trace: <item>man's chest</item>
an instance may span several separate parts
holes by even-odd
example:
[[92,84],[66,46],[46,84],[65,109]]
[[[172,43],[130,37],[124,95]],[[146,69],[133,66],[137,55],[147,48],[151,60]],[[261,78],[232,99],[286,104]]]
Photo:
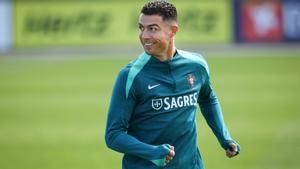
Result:
[[153,69],[153,70],[141,73],[139,77],[137,77],[136,82],[138,86],[136,90],[139,105],[138,106],[145,110],[154,111],[167,111],[176,109],[181,108],[193,106],[194,107],[197,103],[198,96],[202,85],[203,85],[203,78],[200,72],[196,70],[192,69],[179,69],[181,68],[170,71],[160,71]]

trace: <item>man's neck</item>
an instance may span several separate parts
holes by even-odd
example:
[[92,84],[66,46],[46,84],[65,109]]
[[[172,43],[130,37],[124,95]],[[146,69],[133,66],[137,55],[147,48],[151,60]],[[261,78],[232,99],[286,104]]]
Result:
[[153,56],[155,57],[159,60],[163,62],[164,61],[171,60],[174,56],[176,53],[176,49],[174,45],[173,45],[171,49],[166,52],[166,53],[159,56]]

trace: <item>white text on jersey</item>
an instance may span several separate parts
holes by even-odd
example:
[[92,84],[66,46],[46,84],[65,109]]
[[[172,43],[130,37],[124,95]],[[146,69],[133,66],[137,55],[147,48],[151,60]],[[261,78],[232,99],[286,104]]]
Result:
[[162,107],[164,110],[168,110],[176,108],[180,108],[184,107],[193,106],[197,105],[197,92],[194,93],[180,96],[172,97],[167,97],[155,99],[152,100],[152,108],[156,110],[160,110]]

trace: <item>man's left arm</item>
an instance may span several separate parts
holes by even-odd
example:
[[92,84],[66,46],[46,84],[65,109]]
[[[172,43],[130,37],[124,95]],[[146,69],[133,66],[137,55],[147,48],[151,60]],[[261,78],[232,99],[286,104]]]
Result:
[[201,111],[206,120],[206,121],[210,127],[220,143],[224,150],[226,150],[226,155],[230,158],[238,154],[240,150],[240,146],[232,139],[229,131],[226,125],[225,124],[220,104],[211,86],[209,78],[208,72],[206,72],[206,78],[202,87],[201,88],[199,95],[198,101]]

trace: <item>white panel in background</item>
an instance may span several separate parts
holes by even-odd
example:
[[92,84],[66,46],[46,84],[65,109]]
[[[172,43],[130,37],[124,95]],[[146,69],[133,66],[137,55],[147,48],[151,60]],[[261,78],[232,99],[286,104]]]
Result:
[[13,20],[12,19],[12,0],[0,0],[0,53],[7,53],[11,51],[13,43],[12,36],[13,29],[12,24]]

